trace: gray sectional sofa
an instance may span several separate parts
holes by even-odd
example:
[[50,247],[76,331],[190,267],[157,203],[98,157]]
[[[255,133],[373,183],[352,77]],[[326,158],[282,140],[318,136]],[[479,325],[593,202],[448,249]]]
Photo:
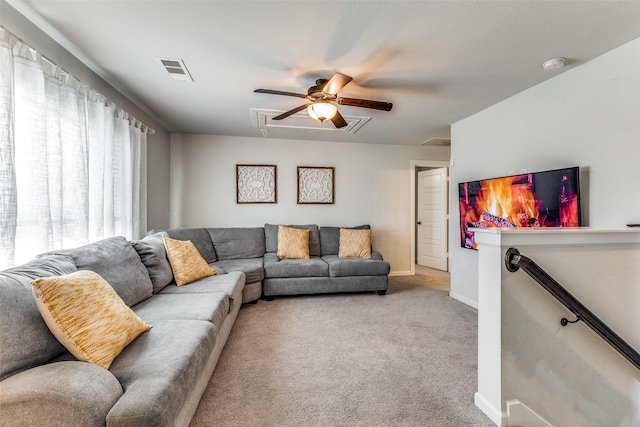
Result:
[[[386,293],[389,265],[378,252],[372,252],[371,259],[338,259],[339,227],[297,226],[310,230],[310,260],[281,260],[276,255],[278,225],[254,228],[210,228],[172,229],[153,233],[141,240],[131,242],[122,237],[114,237],[77,248],[46,253],[26,264],[0,272],[0,426],[188,426],[212,374],[242,304],[256,301],[262,296],[288,295],[333,292],[377,291],[380,295]],[[118,355],[108,369],[77,360],[59,343],[46,326],[34,302],[30,282],[36,278],[69,274],[81,270],[91,270],[101,275],[133,311],[153,328],[139,336]],[[176,286],[162,240],[163,236],[192,241],[204,259],[217,273],[183,286]]]

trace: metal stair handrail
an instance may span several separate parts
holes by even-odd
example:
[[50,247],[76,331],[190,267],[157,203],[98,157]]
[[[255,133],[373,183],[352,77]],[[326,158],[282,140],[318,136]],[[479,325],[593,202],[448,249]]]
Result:
[[588,309],[570,293],[549,275],[533,261],[529,258],[520,254],[518,250],[514,248],[509,248],[505,255],[505,263],[508,271],[515,272],[520,268],[551,294],[577,317],[576,320],[570,321],[565,318],[561,319],[562,327],[570,323],[574,323],[581,320],[629,361],[637,368],[640,369],[640,354]]

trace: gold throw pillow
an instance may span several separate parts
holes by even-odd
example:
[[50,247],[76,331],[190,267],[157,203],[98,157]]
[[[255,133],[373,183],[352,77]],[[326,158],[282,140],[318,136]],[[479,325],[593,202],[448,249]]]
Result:
[[362,258],[371,259],[371,229],[354,229],[340,228],[339,247],[339,258]]
[[215,275],[215,271],[208,265],[195,246],[189,239],[185,241],[172,239],[164,235],[163,239],[167,254],[174,276],[177,286],[185,285],[199,279],[210,276]]
[[278,225],[278,237],[277,256],[282,259],[310,259],[309,250],[309,229],[299,229]]
[[53,334],[78,360],[90,362],[107,369],[124,348],[139,335],[151,328],[132,311],[117,294],[107,281],[95,272],[84,270],[66,275],[35,279],[31,282],[36,304],[45,322]]

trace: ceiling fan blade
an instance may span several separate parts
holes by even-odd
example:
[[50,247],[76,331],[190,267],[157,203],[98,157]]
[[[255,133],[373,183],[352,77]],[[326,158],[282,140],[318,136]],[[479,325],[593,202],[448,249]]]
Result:
[[331,120],[335,126],[337,128],[341,128],[347,126],[348,124],[338,110],[336,112],[332,119]]
[[336,95],[342,88],[352,80],[352,77],[339,73],[335,73],[331,78],[325,85],[322,90],[324,92],[328,94]]
[[305,98],[308,96],[307,95],[290,92],[274,90],[266,89],[257,89],[253,91],[255,92],[253,93],[259,93],[272,94],[279,95],[292,96],[301,98]]
[[272,118],[272,120],[281,120],[294,114],[307,108],[307,107],[312,104],[305,104],[288,111],[277,116]]
[[360,107],[380,110],[387,111],[391,111],[393,104],[387,102],[368,100],[363,99],[347,98],[339,98],[335,100],[341,105]]

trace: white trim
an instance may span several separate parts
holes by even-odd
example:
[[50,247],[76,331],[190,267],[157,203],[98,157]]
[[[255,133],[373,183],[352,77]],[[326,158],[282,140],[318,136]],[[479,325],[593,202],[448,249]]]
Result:
[[508,418],[507,414],[496,408],[486,399],[477,391],[474,395],[474,404],[486,414],[490,419],[495,424],[500,427],[504,427],[508,426]]
[[[414,271],[408,270],[410,271],[391,271],[389,274],[389,276],[410,276],[415,275],[415,271]],[[415,267],[414,268],[415,270]]]
[[554,426],[530,408],[518,400],[506,401],[508,420],[508,425],[534,427],[552,427]]
[[[410,160],[410,198],[411,202],[410,215],[410,262],[411,274],[415,276],[415,245],[416,235],[415,231],[416,219],[415,215],[416,205],[415,189],[416,173],[416,168],[419,167],[450,168],[451,161],[440,161],[418,160]],[[450,174],[447,170],[447,176]]]
[[478,309],[478,302],[461,295],[451,291],[450,290],[449,295],[450,297],[458,301],[463,303],[476,309]]

